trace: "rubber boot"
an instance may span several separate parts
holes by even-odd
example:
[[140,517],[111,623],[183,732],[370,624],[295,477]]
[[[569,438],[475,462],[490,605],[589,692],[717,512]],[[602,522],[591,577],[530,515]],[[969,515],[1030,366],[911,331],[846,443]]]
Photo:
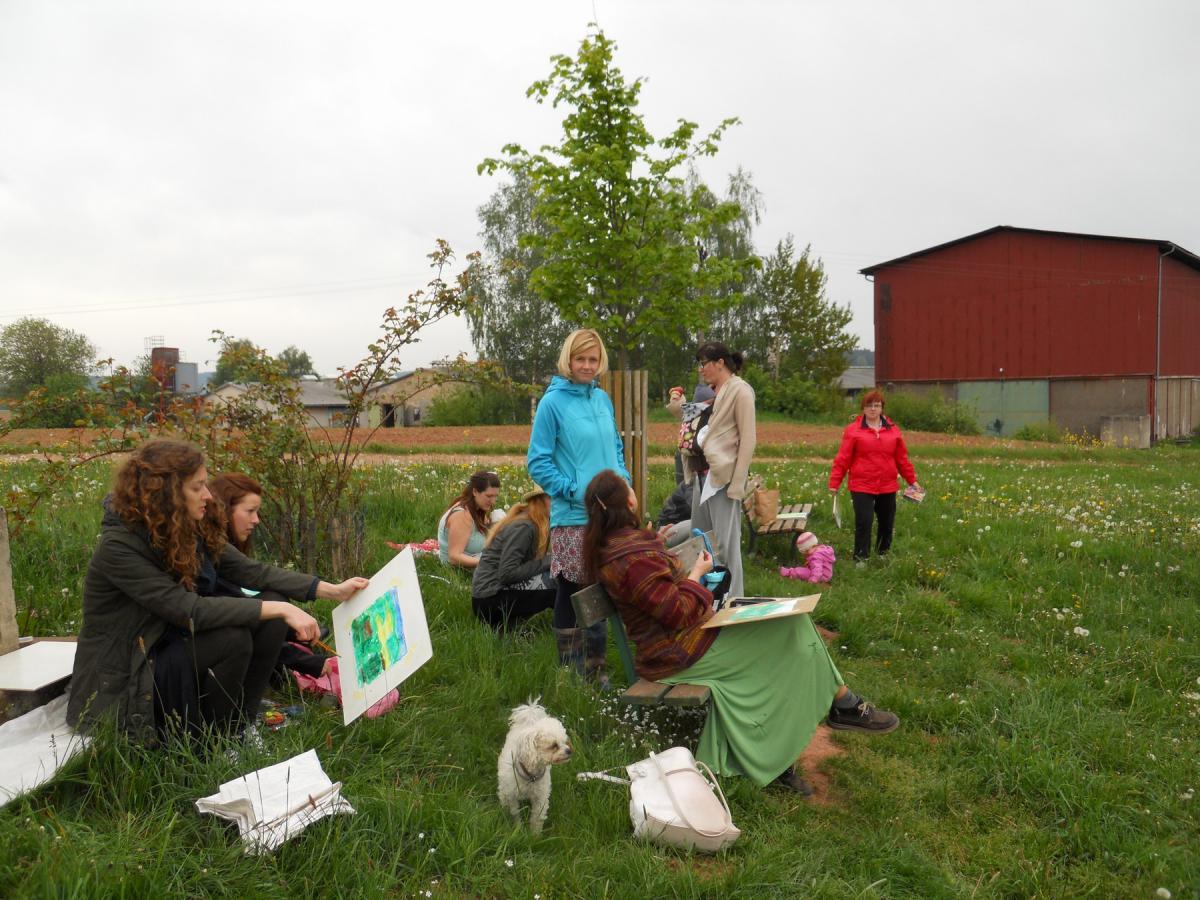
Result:
[[576,628],[554,628],[555,632],[559,663],[560,666],[570,668],[578,674],[584,675],[584,644],[583,629]]
[[607,672],[607,659],[608,629],[606,620],[602,620],[584,629],[584,675],[587,680],[593,682],[604,691],[610,687],[610,683]]

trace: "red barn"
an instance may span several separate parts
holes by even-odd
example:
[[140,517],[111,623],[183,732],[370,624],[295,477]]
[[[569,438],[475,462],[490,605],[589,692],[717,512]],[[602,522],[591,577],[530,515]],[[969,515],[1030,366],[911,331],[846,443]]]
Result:
[[993,433],[1010,435],[1023,425],[1051,421],[1071,431],[1099,436],[1101,431],[1134,427],[1151,439],[1190,435],[1200,422],[1200,257],[1169,241],[1112,237],[999,226],[860,270],[874,281],[876,381],[881,385],[920,391],[939,390],[950,399],[975,403],[982,424]]

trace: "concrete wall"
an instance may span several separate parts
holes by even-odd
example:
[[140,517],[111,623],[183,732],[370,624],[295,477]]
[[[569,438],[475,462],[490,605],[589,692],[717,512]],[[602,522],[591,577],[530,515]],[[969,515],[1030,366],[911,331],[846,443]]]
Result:
[[1000,436],[1011,436],[1027,425],[1041,425],[1049,419],[1049,401],[1048,382],[1044,379],[1002,380],[958,382],[957,398],[959,402],[972,405],[976,409],[978,422],[984,433]]
[[1049,383],[1049,410],[1051,419],[1062,428],[1076,434],[1085,432],[1095,438],[1101,436],[1101,418],[1108,416],[1142,416],[1150,413],[1148,402],[1150,378],[1130,378],[1055,380]]
[[1161,378],[1157,386],[1155,431],[1157,439],[1169,439],[1181,437],[1190,437],[1200,424],[1200,378]]

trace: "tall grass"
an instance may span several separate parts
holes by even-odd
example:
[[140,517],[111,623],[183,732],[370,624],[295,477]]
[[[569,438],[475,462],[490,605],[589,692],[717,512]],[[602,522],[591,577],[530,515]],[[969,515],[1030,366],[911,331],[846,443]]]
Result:
[[[193,802],[239,771],[220,752],[145,751],[109,733],[56,781],[0,810],[0,895],[11,896],[209,895],[378,895],[468,897],[1058,896],[1151,897],[1162,886],[1180,898],[1200,891],[1197,753],[1200,749],[1200,618],[1193,597],[1200,578],[1200,457],[1096,452],[1077,459],[1021,457],[919,463],[926,503],[900,507],[894,554],[861,570],[848,565],[853,535],[829,522],[825,464],[762,459],[754,467],[790,501],[819,501],[810,526],[842,559],[815,617],[838,633],[831,651],[850,685],[903,718],[902,729],[886,737],[837,736],[846,753],[824,764],[832,779],[828,805],[815,805],[730,778],[724,782],[742,840],[716,860],[635,843],[629,837],[627,792],[614,785],[575,782],[574,772],[615,767],[695,736],[696,716],[634,716],[557,668],[549,623],[537,619],[518,634],[498,638],[471,619],[467,579],[425,559],[419,565],[436,655],[406,684],[400,706],[380,719],[342,727],[338,713],[297,697],[305,711],[269,738],[260,766],[313,747],[358,813],[319,823],[268,858],[245,858],[231,828],[195,812]],[[81,576],[96,532],[107,470],[82,473],[70,496],[14,544],[14,576],[20,610],[32,634],[72,633],[78,626]],[[565,721],[578,749],[575,760],[557,770],[547,832],[536,840],[507,821],[495,800],[495,763],[509,707],[535,695]],[[398,463],[366,471],[370,568],[389,558],[383,541],[431,537],[436,517],[475,463],[454,466]],[[767,556],[748,565],[748,590],[783,594],[797,589],[774,571],[785,546],[766,544]],[[522,468],[501,466],[502,502],[513,502],[529,484]],[[669,466],[652,470],[652,507],[672,487]],[[30,478],[30,463],[0,468],[10,483]]]

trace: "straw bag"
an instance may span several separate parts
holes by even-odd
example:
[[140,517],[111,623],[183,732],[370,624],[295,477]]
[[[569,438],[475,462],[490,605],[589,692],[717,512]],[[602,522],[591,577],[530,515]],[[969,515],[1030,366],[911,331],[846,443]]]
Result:
[[717,852],[733,844],[742,832],[733,824],[727,802],[716,778],[706,765],[695,760],[688,748],[676,747],[656,754],[652,752],[648,759],[626,766],[629,781],[602,773],[579,773],[578,780],[599,779],[630,785],[630,813],[635,837],[690,850]]

